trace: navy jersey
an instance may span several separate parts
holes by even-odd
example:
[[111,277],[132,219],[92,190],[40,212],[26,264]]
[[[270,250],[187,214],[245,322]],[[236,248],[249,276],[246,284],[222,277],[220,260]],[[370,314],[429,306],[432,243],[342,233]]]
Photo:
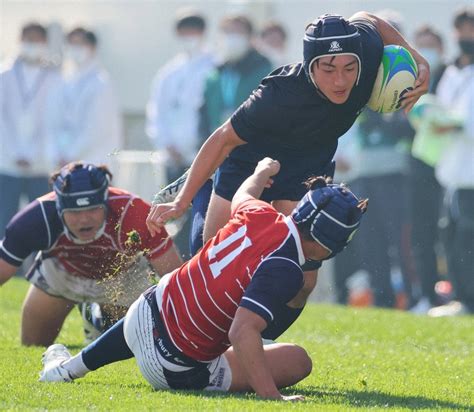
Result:
[[255,162],[266,156],[280,160],[282,168],[295,166],[294,160],[310,157],[316,173],[330,163],[337,147],[337,139],[350,128],[369,99],[381,60],[383,51],[383,42],[374,25],[368,20],[360,19],[352,23],[359,29],[362,46],[362,64],[359,84],[354,86],[348,99],[344,104],[334,104],[319,93],[306,75],[302,63],[287,65],[276,70],[262,80],[260,85],[232,116],[231,123],[239,137],[249,143],[235,149],[229,157],[236,159]]

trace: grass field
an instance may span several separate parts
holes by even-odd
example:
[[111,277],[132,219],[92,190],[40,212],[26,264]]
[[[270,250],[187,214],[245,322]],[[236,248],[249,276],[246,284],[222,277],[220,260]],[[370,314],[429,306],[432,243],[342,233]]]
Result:
[[[307,349],[313,359],[314,367],[311,376],[298,385],[284,392],[288,394],[296,393],[306,395],[305,403],[289,404],[257,400],[254,395],[237,396],[183,392],[154,392],[142,378],[133,360],[109,366],[71,384],[40,384],[37,380],[43,348],[24,348],[19,345],[20,307],[28,285],[21,279],[14,279],[0,289],[0,410],[86,410],[189,410],[309,410],[358,410],[375,409],[408,410],[418,409],[433,410],[474,410],[474,319],[470,317],[450,319],[431,319],[400,312],[369,309],[359,310],[335,306],[309,305],[300,319],[280,340],[298,343]],[[77,352],[83,343],[78,312],[74,311],[66,323],[58,340]]]

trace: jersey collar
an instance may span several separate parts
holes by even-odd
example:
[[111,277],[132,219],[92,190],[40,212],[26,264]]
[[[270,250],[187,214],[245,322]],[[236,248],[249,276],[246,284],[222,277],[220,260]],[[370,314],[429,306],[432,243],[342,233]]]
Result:
[[303,252],[300,235],[296,226],[291,216],[285,216],[284,220],[287,225],[289,229],[291,234],[295,240],[296,245],[298,253],[299,264],[302,265],[305,263],[306,259]]

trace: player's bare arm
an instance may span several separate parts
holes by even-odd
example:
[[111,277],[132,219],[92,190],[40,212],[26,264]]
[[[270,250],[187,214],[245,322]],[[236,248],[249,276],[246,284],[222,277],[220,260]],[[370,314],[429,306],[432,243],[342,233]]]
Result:
[[243,307],[239,307],[233,321],[228,335],[239,364],[243,370],[249,384],[258,396],[265,399],[271,399],[291,401],[301,400],[305,397],[299,396],[285,397],[279,392],[270,368],[265,357],[264,350],[261,337],[261,333],[267,325],[266,321],[261,317],[253,312]]
[[430,68],[428,63],[424,57],[413,47],[408,43],[405,39],[395,28],[382,18],[370,13],[362,11],[355,14],[349,20],[354,20],[358,18],[364,18],[370,20],[376,27],[382,38],[384,45],[393,44],[402,46],[410,52],[417,63],[418,67],[418,75],[414,89],[406,94],[403,100],[402,106],[407,114],[408,113],[421,96],[428,92],[430,80]]
[[160,228],[169,220],[179,217],[186,211],[195,195],[199,189],[219,166],[234,148],[245,143],[236,133],[229,120],[228,120],[209,137],[201,148],[191,166],[187,180],[174,202],[153,206],[147,218],[147,225],[151,234],[155,235]]
[[165,274],[170,272],[178,267],[183,263],[181,258],[178,253],[174,246],[167,251],[165,253],[154,259],[150,260],[150,263],[157,273],[161,276]]
[[2,259],[0,259],[0,286],[6,283],[15,273],[18,268],[8,263]]
[[264,189],[271,186],[273,182],[271,178],[279,172],[280,168],[280,163],[276,160],[275,160],[268,157],[261,160],[257,165],[253,174],[246,179],[239,188],[233,197],[231,209],[235,211],[239,204],[249,199],[259,199]]

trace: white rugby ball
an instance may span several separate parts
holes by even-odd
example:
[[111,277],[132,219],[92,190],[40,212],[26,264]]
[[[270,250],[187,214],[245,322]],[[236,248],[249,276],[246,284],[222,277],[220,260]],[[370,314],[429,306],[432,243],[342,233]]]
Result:
[[372,110],[381,113],[389,113],[397,111],[401,108],[401,100],[408,91],[413,89],[418,72],[417,65],[410,52],[402,46],[396,45],[385,45],[382,59],[374,85],[371,96],[367,105]]

